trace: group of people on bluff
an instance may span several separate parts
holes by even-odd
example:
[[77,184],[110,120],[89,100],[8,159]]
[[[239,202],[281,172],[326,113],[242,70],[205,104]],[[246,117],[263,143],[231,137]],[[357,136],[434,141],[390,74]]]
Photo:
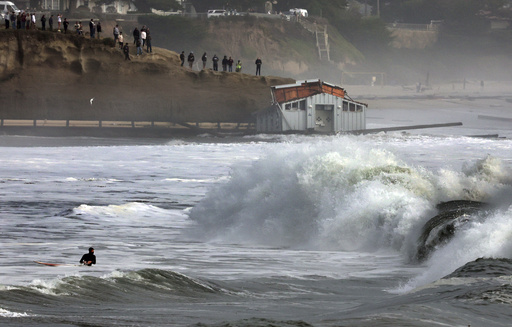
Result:
[[[35,13],[29,14],[21,11],[17,16],[13,11],[10,15],[6,15],[5,24],[6,29],[37,29],[37,21]],[[152,53],[151,35],[149,27],[144,25],[140,30],[136,27],[133,32],[133,43],[136,48],[136,55],[139,56],[143,54],[143,48],[146,47],[146,53]],[[125,60],[131,60],[129,53],[130,53],[129,44],[124,40],[124,36],[118,25],[113,28],[114,46],[118,45],[125,55]],[[221,61],[216,54],[212,57],[213,70],[218,72],[220,60],[224,72],[233,72],[234,61],[231,56],[229,58],[225,55]],[[91,40],[97,36],[98,40],[102,31],[101,22],[98,20],[90,19],[89,24],[89,33]],[[58,14],[56,19],[57,23],[57,31],[67,33],[69,28],[69,21],[60,14]],[[45,14],[40,17],[41,26],[41,30],[47,30],[46,23],[48,23],[49,31],[54,31],[54,26],[55,20],[52,14],[47,21]],[[192,50],[186,58],[184,51],[180,55],[181,65],[183,67],[186,59],[191,70],[195,61],[195,57]],[[81,21],[76,21],[74,28],[77,35],[84,36],[83,26]],[[262,60],[258,57],[255,62],[256,67],[256,71],[255,75],[261,75]],[[201,58],[202,64],[202,69],[206,69],[208,57],[205,51]],[[239,59],[235,65],[235,72],[242,72],[242,63]]]
[[[89,22],[89,28],[90,38],[92,39],[96,38],[95,37],[97,31],[97,35],[98,39],[100,38],[100,34],[102,30],[101,24],[99,20],[95,23],[93,18]],[[77,34],[82,36],[84,35],[82,22],[81,21],[77,21],[74,26],[75,30]],[[65,33],[67,33],[67,26],[65,26]],[[66,18],[64,22],[66,24],[67,20]]]
[[[21,12],[17,14],[13,12],[5,15],[5,28],[20,29],[38,29],[37,24],[38,20],[35,13],[29,13]],[[70,22],[59,13],[55,19],[53,13],[48,19],[44,13],[39,19],[40,23],[40,27],[42,31],[54,31],[68,33]],[[101,23],[98,19],[95,23],[94,19],[89,20],[89,32],[90,38],[100,38],[100,34],[102,31]],[[74,26],[75,32],[79,35],[84,35],[83,26],[81,21],[76,21]]]
[[8,29],[10,28],[15,29],[36,29],[36,22],[37,22],[36,18],[35,13],[25,13],[24,11],[17,14],[15,12],[7,13],[5,15],[5,28]]
[[[152,53],[152,46],[151,42],[152,38],[151,36],[149,27],[143,25],[140,30],[136,26],[133,32],[134,44],[136,48],[136,55],[138,56],[143,54],[143,48],[146,47],[146,53]],[[124,35],[117,24],[113,29],[114,42],[119,45],[119,47],[123,52],[125,56],[125,60],[131,60],[129,53],[129,43],[124,41]]]
[[[188,63],[190,69],[193,69],[193,65],[195,61],[195,56],[192,50],[186,58],[184,51],[183,50],[180,55],[181,65],[183,67],[186,59]],[[234,61],[231,56],[229,58],[225,55],[221,62],[223,72],[227,72],[225,71],[232,72],[233,68]],[[261,58],[258,57],[255,62],[256,68],[256,75],[261,75],[261,70],[262,62]],[[218,72],[219,57],[215,54],[212,58],[213,70]],[[201,58],[202,64],[202,70],[206,69],[207,61],[208,61],[208,57],[205,51]],[[235,66],[235,72],[242,72],[242,64],[241,60],[238,60]]]
[[[36,15],[20,12],[17,16],[14,12],[6,16],[5,23],[5,29],[38,29]],[[67,34],[69,29],[70,22],[59,13],[55,20],[53,14],[48,18],[43,14],[40,18],[40,29],[44,31],[48,30],[60,32]],[[137,56],[142,55],[144,46],[147,53],[152,53],[152,47],[150,30],[148,26],[144,26],[139,30],[136,26],[133,32],[133,38]],[[115,45],[118,45],[125,55],[125,60],[131,60],[129,54],[129,47],[128,42],[124,42],[124,37],[117,24],[113,29],[113,33]],[[90,19],[89,24],[88,22],[90,39],[99,38],[102,31],[101,21]],[[77,35],[84,36],[84,28],[81,21],[75,21],[74,30]],[[53,23],[57,23],[55,27]]]

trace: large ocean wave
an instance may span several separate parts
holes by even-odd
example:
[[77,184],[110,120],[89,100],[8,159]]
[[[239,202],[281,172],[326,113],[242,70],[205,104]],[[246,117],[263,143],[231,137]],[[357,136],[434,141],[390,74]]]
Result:
[[[251,166],[235,167],[229,181],[212,189],[200,203],[190,211],[190,218],[196,222],[195,236],[207,240],[262,244],[274,246],[339,250],[344,251],[371,251],[389,249],[402,253],[405,258],[411,258],[417,247],[417,241],[424,224],[436,214],[436,205],[444,201],[467,200],[494,203],[506,201],[512,179],[511,171],[501,159],[489,156],[464,164],[459,171],[447,166],[434,170],[411,164],[391,151],[353,137],[341,137],[299,144],[279,144]],[[493,256],[512,257],[512,232],[512,209],[508,209],[509,204],[488,216],[466,225],[463,233],[458,235],[433,259],[443,263],[449,270],[481,256]]]

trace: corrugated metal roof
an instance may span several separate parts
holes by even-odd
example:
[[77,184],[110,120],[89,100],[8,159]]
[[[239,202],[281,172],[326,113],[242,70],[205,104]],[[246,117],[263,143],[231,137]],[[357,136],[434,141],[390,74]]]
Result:
[[345,98],[345,90],[339,86],[323,82],[318,79],[313,80],[298,81],[294,84],[283,85],[271,87],[274,99],[276,102],[281,103],[306,98],[318,94],[325,93],[333,95],[341,98]]
[[296,83],[292,84],[287,84],[275,86],[272,88],[279,89],[292,87],[296,87],[298,85],[300,85],[306,83],[315,83],[320,82],[320,79],[313,79],[309,80],[297,80]]

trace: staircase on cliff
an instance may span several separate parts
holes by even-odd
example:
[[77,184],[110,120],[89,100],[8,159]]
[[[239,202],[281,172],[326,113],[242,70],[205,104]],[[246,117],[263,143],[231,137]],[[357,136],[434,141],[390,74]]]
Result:
[[314,34],[316,38],[316,43],[320,60],[325,60],[330,61],[330,49],[327,30],[327,25],[318,25],[316,22],[312,23],[302,18],[299,22],[304,28]]

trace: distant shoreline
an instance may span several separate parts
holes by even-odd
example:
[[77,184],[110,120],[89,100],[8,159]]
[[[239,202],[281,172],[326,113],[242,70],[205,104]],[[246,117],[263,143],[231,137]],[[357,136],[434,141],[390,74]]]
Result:
[[434,85],[420,92],[416,92],[413,86],[350,86],[344,85],[348,91],[348,95],[353,98],[369,104],[369,110],[378,109],[392,109],[423,108],[427,109],[432,106],[441,106],[449,108],[464,107],[483,107],[487,106],[496,107],[502,107],[509,106],[512,101],[512,82],[488,81],[483,88],[475,83],[467,83],[465,90],[460,83]]

